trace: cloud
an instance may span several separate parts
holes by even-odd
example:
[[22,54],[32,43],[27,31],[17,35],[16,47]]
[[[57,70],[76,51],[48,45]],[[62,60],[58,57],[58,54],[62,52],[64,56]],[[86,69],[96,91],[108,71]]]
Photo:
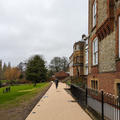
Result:
[[35,54],[43,54],[48,62],[55,56],[65,56],[69,57],[72,52],[72,46],[75,41],[80,40],[83,33],[87,34],[88,32],[88,0],[1,0],[0,3],[0,59],[1,59],[6,62],[11,61],[12,65],[16,65],[21,61],[22,61]]

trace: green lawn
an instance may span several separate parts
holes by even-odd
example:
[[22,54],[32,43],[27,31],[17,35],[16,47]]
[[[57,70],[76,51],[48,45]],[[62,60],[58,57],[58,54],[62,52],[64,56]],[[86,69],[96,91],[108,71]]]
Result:
[[34,88],[33,84],[28,84],[15,86],[11,86],[11,92],[9,93],[3,93],[3,89],[6,89],[4,88],[0,88],[0,105],[1,109],[3,107],[7,107],[11,106],[18,105],[24,101],[24,102],[27,101],[33,97],[41,91],[47,86],[50,84],[48,83],[40,83],[35,87]]

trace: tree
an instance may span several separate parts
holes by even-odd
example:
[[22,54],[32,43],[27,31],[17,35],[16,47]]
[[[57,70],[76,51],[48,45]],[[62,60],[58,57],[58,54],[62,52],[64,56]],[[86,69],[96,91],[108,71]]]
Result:
[[2,81],[0,79],[0,89],[2,86]]
[[5,75],[4,77],[5,74],[5,70],[6,72],[7,67],[6,63],[4,63],[2,71],[2,79],[5,80]]
[[62,70],[66,72],[67,70],[68,72],[68,66],[69,62],[68,64],[68,58],[66,57],[62,57],[61,60],[62,66]]
[[18,66],[17,66],[21,72],[20,79],[26,78],[25,77],[25,75],[26,63],[20,62]]
[[54,57],[51,61],[49,66],[50,70],[52,70],[54,72],[58,72],[62,70],[65,71],[67,71],[68,67],[68,59],[65,57],[60,58],[62,57]]
[[3,71],[5,72],[7,68],[7,66],[5,62],[3,66]]
[[8,66],[7,68],[11,68],[11,63],[9,61]]
[[2,60],[0,60],[0,80],[2,80]]
[[55,75],[54,74],[52,70],[48,70],[47,73],[47,78],[49,79],[53,76],[51,75]]
[[11,84],[15,82],[13,81],[17,81],[15,80],[19,79],[21,73],[19,69],[16,67],[12,68],[7,68],[4,74],[4,75],[7,81],[8,80],[9,80]]
[[50,69],[54,72],[59,72],[61,69],[61,61],[60,63],[61,59],[60,57],[55,57],[51,60],[50,65]]
[[42,82],[46,81],[47,77],[47,69],[46,68],[44,59],[39,55],[34,55],[36,56],[31,57],[28,61],[26,65],[26,70],[25,75],[26,73],[26,79],[31,81],[36,84],[35,85],[37,84],[35,83]]
[[17,67],[21,70],[19,71],[24,72],[26,67],[26,63],[20,62],[18,66]]

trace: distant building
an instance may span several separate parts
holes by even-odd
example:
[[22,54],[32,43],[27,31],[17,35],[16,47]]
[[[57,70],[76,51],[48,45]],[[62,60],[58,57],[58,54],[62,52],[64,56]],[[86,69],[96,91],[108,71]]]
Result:
[[86,39],[83,39],[85,43],[84,44],[84,75],[86,75],[87,77],[88,73],[88,38],[84,38]]
[[69,74],[63,71],[62,71],[55,73],[54,77],[60,80],[63,80],[69,76]]
[[69,65],[69,73],[72,78],[73,76],[73,53],[69,58],[69,62],[70,60]]
[[84,56],[84,41],[79,41],[75,43],[73,47],[73,76],[79,76],[84,75],[83,66],[84,58],[83,54]]
[[69,68],[70,72],[70,76],[76,79],[77,78],[79,78],[79,80],[85,83],[87,83],[86,80],[87,82],[88,68],[88,39],[82,39],[82,40],[75,43],[74,44],[73,49],[73,53],[70,57],[69,59],[70,61]]

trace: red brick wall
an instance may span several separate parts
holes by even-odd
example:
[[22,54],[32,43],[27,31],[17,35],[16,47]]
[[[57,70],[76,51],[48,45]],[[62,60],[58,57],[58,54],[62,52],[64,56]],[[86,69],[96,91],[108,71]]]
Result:
[[92,66],[91,73],[92,74],[97,74],[98,72],[98,66],[94,66],[93,68]]
[[120,71],[118,72],[114,72],[106,73],[102,73],[96,74],[98,73],[94,74],[89,74],[88,77],[88,87],[92,87],[90,85],[92,84],[90,83],[92,79],[93,80],[95,79],[98,80],[98,84],[99,90],[103,89],[104,91],[108,93],[115,94],[115,92],[114,83],[116,79],[120,79]]
[[118,72],[120,72],[120,61],[117,61],[116,66],[117,73]]
[[88,78],[88,87],[92,87],[90,86],[91,84],[91,82],[90,84],[91,80],[97,79],[98,81],[98,86],[99,90],[103,89],[104,91],[109,93],[114,94],[115,90],[114,92],[114,81],[116,77],[115,73],[102,73],[100,74],[89,75]]

